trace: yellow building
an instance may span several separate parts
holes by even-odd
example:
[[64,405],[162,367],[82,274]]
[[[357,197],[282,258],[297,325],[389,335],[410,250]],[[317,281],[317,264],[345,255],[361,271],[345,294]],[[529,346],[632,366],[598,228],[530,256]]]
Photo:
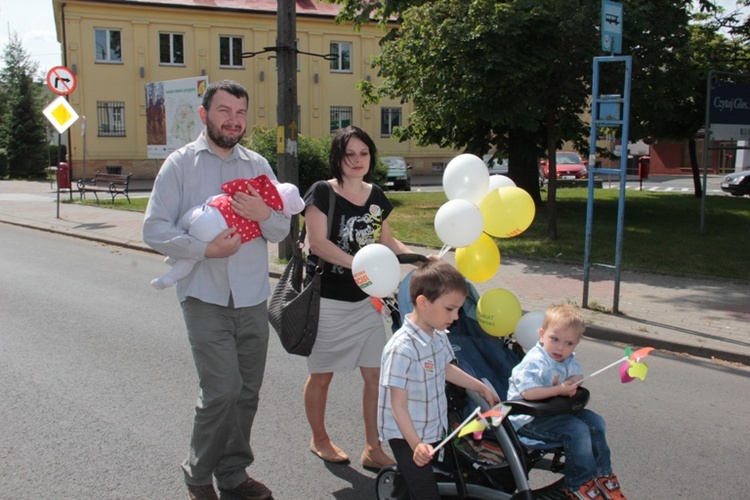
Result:
[[[85,168],[87,173],[117,165],[135,178],[148,179],[155,176],[162,162],[147,155],[147,134],[145,84],[207,75],[210,81],[233,79],[246,86],[250,94],[248,125],[276,128],[277,84],[274,52],[268,52],[244,59],[241,53],[260,52],[277,44],[277,0],[151,0],[147,3],[139,0],[53,0],[58,38],[63,48],[63,64],[76,73],[78,85],[68,100],[79,115],[86,117],[85,133],[76,123],[68,132],[74,178],[81,177],[85,146]],[[390,137],[392,127],[403,124],[411,111],[410,106],[397,101],[365,106],[355,84],[368,78],[377,83],[377,70],[370,68],[370,60],[380,52],[378,42],[385,33],[372,24],[354,32],[351,25],[336,24],[334,19],[340,7],[313,0],[296,0],[298,51],[316,54],[338,53],[336,60],[302,54],[298,55],[298,74],[299,133],[318,138],[350,123],[362,127],[374,138],[381,156],[403,156],[414,168],[413,175],[439,173],[457,152],[436,147],[420,148],[410,142],[401,143]]]

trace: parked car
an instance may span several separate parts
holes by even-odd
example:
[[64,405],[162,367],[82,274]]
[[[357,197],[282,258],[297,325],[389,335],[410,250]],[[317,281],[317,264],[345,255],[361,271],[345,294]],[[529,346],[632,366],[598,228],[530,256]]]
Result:
[[[502,175],[509,176],[509,168],[508,159],[503,159],[493,158],[492,155],[486,155],[482,158],[484,162],[488,167],[490,175]],[[539,170],[539,187],[541,188],[544,186],[545,178],[541,168]]]
[[508,175],[509,168],[508,167],[508,160],[504,159],[496,158],[490,155],[485,155],[483,158],[484,162],[488,167],[490,175]]
[[409,171],[412,167],[408,165],[403,157],[381,157],[380,159],[388,168],[386,184],[386,188],[390,188],[394,190],[398,190],[411,191],[411,181]]
[[[556,154],[556,178],[564,180],[587,179],[588,175],[587,162],[582,159],[578,153],[574,152],[558,151]],[[545,179],[549,179],[549,162],[545,159],[540,162],[540,168],[544,175]]]
[[723,179],[720,185],[722,190],[736,196],[750,195],[750,170],[741,171],[729,174]]

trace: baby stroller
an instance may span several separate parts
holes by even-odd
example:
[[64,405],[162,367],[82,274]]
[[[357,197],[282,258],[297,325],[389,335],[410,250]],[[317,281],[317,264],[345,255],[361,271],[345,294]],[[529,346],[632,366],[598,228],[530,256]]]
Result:
[[[481,441],[474,441],[472,435],[452,439],[445,448],[446,452],[442,460],[437,459],[432,463],[441,497],[502,500],[513,499],[564,499],[562,470],[564,466],[564,456],[561,443],[544,443],[519,437],[506,417],[498,427],[491,427],[485,431]],[[470,284],[470,293],[459,314],[459,320],[451,326],[449,337],[454,348],[458,364],[463,370],[493,386],[502,399],[507,392],[509,375],[524,353],[501,339],[491,337],[482,331],[475,319],[476,305],[479,295]],[[579,411],[588,404],[589,392],[581,386],[574,398],[553,398],[541,401],[507,401],[512,413],[541,416]],[[489,403],[477,393],[448,384],[446,391],[448,402],[450,426],[457,426],[478,405],[483,412],[490,409]],[[408,500],[408,491],[396,465],[380,469],[376,479],[376,499],[381,500]],[[398,293],[398,312],[403,316],[412,310],[408,295],[409,274],[401,283]],[[542,485],[532,489],[530,478]]]

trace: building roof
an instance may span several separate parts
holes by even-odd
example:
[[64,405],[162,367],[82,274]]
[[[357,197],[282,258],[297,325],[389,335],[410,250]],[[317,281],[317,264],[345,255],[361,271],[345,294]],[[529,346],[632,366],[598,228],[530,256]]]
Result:
[[[266,13],[277,13],[277,0],[93,0],[102,3],[124,4],[163,7],[198,8]],[[328,17],[334,17],[342,10],[339,5],[327,3],[316,0],[295,0],[297,15]]]

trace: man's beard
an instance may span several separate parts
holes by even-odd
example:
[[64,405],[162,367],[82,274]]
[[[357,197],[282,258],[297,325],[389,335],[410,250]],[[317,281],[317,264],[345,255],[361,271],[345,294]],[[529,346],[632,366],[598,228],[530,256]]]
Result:
[[222,134],[221,129],[216,127],[213,123],[209,121],[206,128],[208,136],[214,144],[221,148],[230,149],[239,143],[245,132],[245,129],[235,138]]

